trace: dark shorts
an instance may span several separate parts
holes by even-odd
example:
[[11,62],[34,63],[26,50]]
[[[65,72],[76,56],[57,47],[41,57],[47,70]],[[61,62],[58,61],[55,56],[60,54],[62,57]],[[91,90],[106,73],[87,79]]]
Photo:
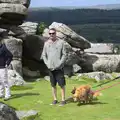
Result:
[[65,77],[64,76],[64,72],[61,68],[60,70],[49,71],[50,80],[52,88],[53,87],[55,87],[58,82],[58,84],[61,88],[62,87],[66,85]]

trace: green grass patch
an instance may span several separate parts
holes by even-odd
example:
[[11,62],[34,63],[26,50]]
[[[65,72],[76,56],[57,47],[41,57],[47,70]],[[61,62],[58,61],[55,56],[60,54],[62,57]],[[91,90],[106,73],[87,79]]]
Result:
[[[85,120],[120,120],[120,91],[120,84],[117,85],[108,89],[101,91],[103,95],[99,97],[98,101],[96,101],[91,104],[82,105],[82,104],[78,106],[78,104],[73,102],[71,102],[69,101],[65,106],[61,107],[57,105],[53,106],[48,105],[52,102],[51,87],[49,82],[44,80],[40,80],[42,81],[34,82],[29,83],[29,85],[24,87],[14,87],[12,89],[12,99],[9,100],[4,102],[9,105],[18,110],[34,110],[38,111],[38,115],[37,116],[33,116],[29,118],[25,118],[22,120],[80,120],[78,119]],[[71,92],[73,86],[78,86],[84,84],[88,84],[95,85],[99,83],[95,83],[94,80],[89,80],[84,78],[80,79],[67,78],[66,93],[66,98],[70,97],[72,95]],[[112,82],[102,86],[102,88],[104,87],[112,85],[118,83],[116,82],[120,82],[120,80],[119,80]],[[61,98],[60,89],[61,88],[57,87],[58,89],[57,94],[58,92],[58,99],[60,102]],[[100,89],[101,89],[101,87],[97,87],[99,88],[94,88],[95,90]],[[1,101],[3,101],[2,98]]]
[[32,90],[33,88],[33,86],[31,85],[19,86],[14,85],[14,86],[11,87],[12,92],[13,91],[20,90]]

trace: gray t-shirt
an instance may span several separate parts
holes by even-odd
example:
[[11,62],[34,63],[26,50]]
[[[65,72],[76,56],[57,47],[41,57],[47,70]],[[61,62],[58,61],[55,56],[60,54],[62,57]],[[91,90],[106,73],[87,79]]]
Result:
[[66,50],[66,44],[65,44],[66,42],[64,40],[58,39],[57,40],[53,42],[53,41],[49,39],[49,40],[45,42],[42,54],[42,58],[44,61],[44,62],[48,68],[48,69],[53,70],[54,70],[58,69],[63,68],[65,61],[67,57]]

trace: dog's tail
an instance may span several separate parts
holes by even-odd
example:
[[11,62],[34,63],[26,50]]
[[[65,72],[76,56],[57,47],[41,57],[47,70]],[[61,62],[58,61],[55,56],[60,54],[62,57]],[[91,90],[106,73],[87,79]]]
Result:
[[102,96],[102,93],[98,92],[94,92],[93,94],[93,98],[94,97]]

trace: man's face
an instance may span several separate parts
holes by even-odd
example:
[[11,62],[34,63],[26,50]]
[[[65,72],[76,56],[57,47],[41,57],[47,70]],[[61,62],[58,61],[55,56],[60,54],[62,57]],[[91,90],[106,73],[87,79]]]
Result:
[[50,30],[49,33],[50,39],[54,40],[55,38],[56,40],[56,31],[52,30]]

